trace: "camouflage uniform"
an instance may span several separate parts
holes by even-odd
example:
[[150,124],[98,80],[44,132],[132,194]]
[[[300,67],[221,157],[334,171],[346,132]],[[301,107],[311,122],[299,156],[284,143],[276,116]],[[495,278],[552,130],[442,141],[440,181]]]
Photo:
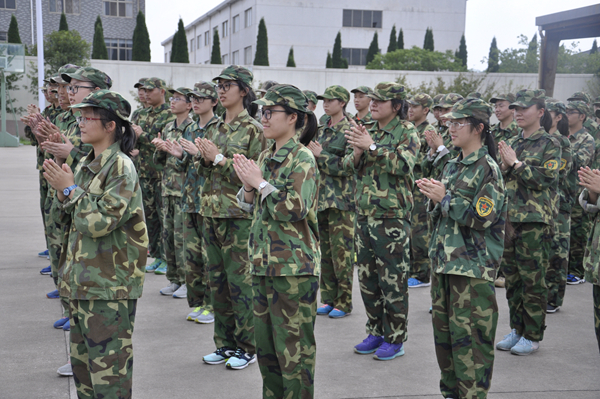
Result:
[[[275,153],[275,143],[260,155],[258,164],[268,185],[256,194],[252,205],[245,202],[243,188],[238,193],[238,202],[243,209],[254,214],[249,241],[249,249],[253,278],[255,335],[258,360],[263,382],[263,398],[313,398],[316,355],[316,345],[314,333],[320,259],[318,222],[317,217],[319,172],[313,154],[299,143],[300,131]],[[289,85],[278,85],[267,92],[256,104],[269,106],[279,104],[287,100],[290,107],[305,112],[306,99],[299,89]]]
[[[78,186],[72,191],[72,198],[62,203],[55,197],[52,210],[54,219],[69,226],[68,241],[61,257],[65,265],[60,295],[70,298],[70,342],[71,361],[78,397],[83,398],[117,397],[131,398],[133,356],[132,341],[137,299],[141,297],[143,285],[148,240],[143,211],[141,193],[135,168],[129,157],[120,151],[120,142],[116,142],[96,157],[93,153],[82,159],[75,170],[75,182]],[[118,94],[104,89],[89,95],[79,104],[72,107],[98,107],[112,110],[122,119],[127,120],[131,106]]]
[[[153,163],[154,145],[150,142],[162,132],[167,124],[175,119],[170,110],[169,105],[165,103],[154,108],[148,108],[145,117],[138,121],[143,133],[137,138],[136,147],[139,151],[136,164],[144,201],[144,209],[150,242],[149,247],[150,257],[157,259],[162,259],[161,239],[162,235],[162,199],[160,187],[162,167]],[[149,91],[155,88],[166,89],[166,83],[161,78],[148,78],[143,86]]]
[[[353,119],[357,124],[366,126],[371,127],[374,122],[375,124],[375,122],[372,118],[371,112],[369,111],[361,120],[358,116],[358,112],[354,117]],[[356,88],[350,91],[350,92],[355,94],[358,92],[367,95],[372,92],[371,88],[367,86],[360,86]]]
[[[514,235],[506,241],[501,271],[505,274],[506,294],[509,306],[511,328],[526,339],[536,342],[543,340],[548,292],[545,280],[545,276],[550,246],[554,211],[552,207],[552,191],[556,186],[561,158],[560,144],[541,128],[525,139],[522,133],[506,142],[513,148],[520,163],[504,171],[508,201],[508,217],[514,229]],[[543,90],[522,90],[517,93],[516,101],[509,108],[534,106],[535,102],[545,94]]]
[[[248,256],[248,237],[250,232],[251,216],[241,210],[237,203],[236,195],[242,185],[233,167],[233,154],[243,154],[246,158],[257,160],[260,153],[264,148],[264,139],[262,133],[262,126],[244,110],[227,124],[224,117],[207,130],[205,138],[213,142],[226,159],[223,166],[210,162],[206,165],[202,157],[196,164],[206,180],[202,190],[200,214],[204,217],[203,238],[206,250],[205,264],[208,269],[212,303],[215,317],[214,340],[217,348],[240,348],[250,355],[255,355],[253,311],[251,302],[252,292],[252,281]],[[244,67],[230,66],[214,79],[235,80],[241,79],[250,86],[254,75]]]
[[[409,236],[410,232],[410,218],[413,205],[412,191],[414,184],[413,169],[417,159],[420,146],[418,134],[412,123],[402,120],[397,116],[386,126],[381,128],[377,122],[369,131],[374,143],[374,149],[364,150],[356,167],[354,163],[354,154],[351,153],[344,158],[344,166],[357,174],[356,200],[358,213],[355,240],[357,255],[358,274],[362,296],[368,318],[366,326],[367,334],[384,337],[385,342],[392,344],[402,344],[407,338],[408,292],[407,284],[410,260]],[[380,101],[386,101],[394,99],[405,99],[406,95],[404,87],[396,83],[384,82],[377,85],[370,97]]]
[[[142,107],[135,109],[132,113],[132,114],[130,118],[130,122],[133,124],[139,125],[139,122],[142,117],[143,119],[143,115],[147,112],[148,108],[144,108],[142,104]],[[143,87],[147,80],[147,78],[141,78],[138,82],[134,84],[134,88],[137,89],[143,88]]]
[[[430,257],[432,261],[432,319],[437,360],[441,371],[440,390],[445,397],[468,398],[486,398],[491,385],[494,357],[494,341],[498,318],[498,308],[495,295],[494,280],[503,252],[507,203],[500,169],[488,152],[488,147],[484,146],[465,157],[461,154],[446,164],[441,180],[447,191],[440,204],[429,201],[429,210],[432,215],[434,227],[430,248]],[[482,100],[467,98],[454,105],[449,119],[472,117],[487,121],[491,114],[491,106]]]
[[[352,148],[348,145],[344,132],[352,127],[346,115],[333,126],[329,114],[319,130],[316,140],[323,146],[322,152],[316,159],[320,174],[318,206],[318,218],[320,237],[321,265],[320,292],[322,302],[346,313],[350,313],[353,309],[352,301],[353,265],[354,253],[354,228],[356,216],[356,211],[354,195],[355,189],[355,179],[353,171],[345,169],[342,163],[344,156],[352,152]],[[349,92],[341,86],[330,86],[317,99],[337,99],[347,103],[349,99]]]
[[[497,146],[502,140],[506,142],[511,138],[517,136],[519,132],[519,128],[514,118],[508,125],[504,130],[501,126],[501,121],[491,127],[490,132],[492,135]],[[512,104],[515,100],[515,95],[511,93],[506,94],[500,94],[495,96],[490,99],[490,103],[494,104],[499,101],[507,101]]]

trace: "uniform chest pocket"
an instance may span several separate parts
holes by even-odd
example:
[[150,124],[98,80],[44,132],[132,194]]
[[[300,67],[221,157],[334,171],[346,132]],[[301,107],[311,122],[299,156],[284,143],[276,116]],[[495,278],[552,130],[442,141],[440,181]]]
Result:
[[472,202],[474,198],[476,193],[476,186],[469,181],[466,181],[460,177],[455,181],[453,192],[457,195],[468,201]]
[[246,154],[248,153],[249,141],[247,140],[242,141],[244,142],[232,144],[233,143],[231,143],[227,145],[226,155],[229,154],[229,155],[238,154]]

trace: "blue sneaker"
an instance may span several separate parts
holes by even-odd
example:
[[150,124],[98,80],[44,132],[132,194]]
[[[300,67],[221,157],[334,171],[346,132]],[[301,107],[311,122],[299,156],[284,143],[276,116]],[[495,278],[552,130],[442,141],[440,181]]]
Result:
[[40,271],[40,274],[45,275],[50,275],[51,273],[51,266],[48,266],[44,268]]
[[568,274],[567,277],[567,281],[566,283],[570,285],[575,285],[585,283],[585,280],[586,279],[577,277],[572,274]]
[[167,263],[163,261],[162,260],[159,266],[154,272],[155,274],[160,275],[166,275],[167,271]]
[[53,327],[57,329],[62,329],[64,325],[68,322],[69,322],[69,317],[62,317],[53,324]]
[[415,278],[409,278],[408,281],[408,287],[411,288],[427,287],[431,285],[431,283],[425,283]]
[[47,248],[46,250],[39,253],[38,254],[39,257],[47,257],[49,256],[49,252]]
[[240,348],[235,351],[235,354],[228,359],[226,363],[226,368],[231,369],[239,370],[243,369],[247,367],[251,364],[256,362],[256,355],[250,355]]
[[56,299],[60,298],[58,290],[54,290],[46,294],[46,297],[50,299]]
[[517,344],[512,347],[510,351],[515,355],[519,355],[523,356],[531,354],[539,349],[539,342],[535,342],[525,338],[521,337]]
[[345,312],[336,308],[335,308],[330,312],[329,313],[329,317],[332,318],[342,318],[350,314],[350,313]]
[[66,322],[63,326],[62,329],[65,331],[70,331],[70,321],[68,318]]
[[208,364],[214,365],[221,364],[227,362],[234,354],[235,356],[236,351],[230,348],[226,347],[222,347],[217,349],[216,351],[210,354],[203,357],[203,361]]
[[404,349],[402,343],[398,344],[391,344],[384,341],[374,354],[374,359],[379,360],[391,360],[397,357],[404,355]]
[[146,273],[150,273],[155,272],[158,267],[159,267],[162,261],[161,259],[155,259],[154,262],[149,265],[147,265],[145,269]]
[[334,309],[331,305],[325,304],[323,305],[317,309],[317,315],[327,315]]
[[432,307],[430,307],[429,312],[429,314],[432,314]]
[[500,350],[507,351],[511,350],[520,340],[522,335],[518,335],[516,329],[512,329],[512,331],[508,334],[504,336],[502,341],[498,342],[496,345],[496,349]]
[[383,344],[384,338],[380,336],[375,336],[369,333],[368,337],[359,344],[354,347],[355,353],[362,354],[369,354],[374,352]]

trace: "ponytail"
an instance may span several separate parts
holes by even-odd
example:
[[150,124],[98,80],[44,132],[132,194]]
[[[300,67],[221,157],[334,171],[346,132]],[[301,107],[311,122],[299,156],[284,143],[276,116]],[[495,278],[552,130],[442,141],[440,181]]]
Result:
[[482,125],[484,126],[481,132],[481,138],[483,145],[487,146],[489,155],[494,161],[498,162],[497,155],[497,145],[491,133],[490,128],[489,121],[481,120],[473,117],[469,117],[465,119],[471,124],[472,129],[476,129],[477,126]]
[[292,108],[287,105],[283,104],[278,104],[282,106],[287,115],[297,114],[297,120],[295,124],[295,129],[298,130],[304,127],[299,139],[300,143],[306,146],[313,140],[317,133],[318,129],[318,125],[316,117],[314,113],[306,113]]
[[558,122],[557,125],[557,129],[562,136],[568,137],[569,135],[569,128],[568,121],[565,115],[561,113],[561,118]]
[[115,123],[114,142],[120,142],[120,150],[130,157],[136,143],[137,137],[130,122],[120,119],[114,112],[101,108],[93,108],[95,114],[100,117],[105,129],[111,121]]
[[404,100],[396,99],[392,99],[391,102],[392,110],[398,107],[397,115],[401,120],[405,120],[407,119],[408,107],[408,103]]
[[236,84],[237,83],[241,91],[245,91],[246,94],[243,98],[243,106],[251,117],[254,119],[258,110],[258,105],[253,103],[257,98],[255,93],[252,88],[245,83],[240,80],[236,80]]
[[541,117],[540,122],[541,127],[547,132],[551,131],[552,125],[552,118],[548,110],[544,108],[544,115]]

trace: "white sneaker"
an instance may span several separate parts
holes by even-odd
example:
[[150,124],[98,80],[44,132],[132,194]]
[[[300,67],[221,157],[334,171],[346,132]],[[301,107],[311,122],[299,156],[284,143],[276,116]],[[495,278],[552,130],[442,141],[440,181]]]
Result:
[[57,370],[57,373],[62,376],[73,376],[73,373],[72,368],[70,362],[68,362],[68,363],[61,367]]
[[170,283],[170,285],[160,290],[160,294],[167,296],[173,296],[173,295],[180,287],[179,285],[174,283]]
[[173,293],[173,297],[176,298],[187,298],[187,286],[184,284],[183,284]]

